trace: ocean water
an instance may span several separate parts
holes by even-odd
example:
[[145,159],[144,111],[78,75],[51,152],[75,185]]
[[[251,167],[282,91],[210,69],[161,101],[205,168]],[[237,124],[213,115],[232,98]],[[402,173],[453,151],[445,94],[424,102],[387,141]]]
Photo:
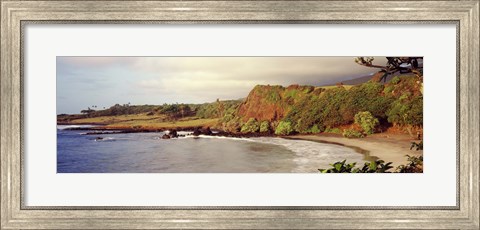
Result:
[[[57,127],[57,173],[288,173],[292,172],[301,173],[316,173],[318,168],[324,168],[329,167],[329,163],[345,159],[351,162],[365,162],[365,156],[350,148],[339,145],[300,140],[296,140],[273,137],[245,138],[233,138],[209,136],[201,136],[197,138],[190,136],[171,139],[161,139],[162,133],[133,133],[117,134],[85,135],[85,131],[71,130],[65,130],[66,126],[58,126]],[[103,136],[102,140],[96,139]]]

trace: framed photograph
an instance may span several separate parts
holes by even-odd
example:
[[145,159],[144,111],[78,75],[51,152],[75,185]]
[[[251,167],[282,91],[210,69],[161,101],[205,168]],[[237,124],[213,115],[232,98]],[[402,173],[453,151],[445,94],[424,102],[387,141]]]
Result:
[[392,228],[434,229],[438,228],[475,229],[480,228],[479,183],[479,1],[116,1],[1,1],[1,146],[1,229],[10,229],[388,229]]

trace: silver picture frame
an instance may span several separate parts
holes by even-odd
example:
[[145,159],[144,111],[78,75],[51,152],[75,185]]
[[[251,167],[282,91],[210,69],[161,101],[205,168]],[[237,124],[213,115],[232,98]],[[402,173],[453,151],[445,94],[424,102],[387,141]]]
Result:
[[[1,0],[1,17],[0,128],[1,142],[0,147],[1,165],[1,229],[219,229],[387,229],[396,228],[423,229],[476,229],[480,228],[479,183],[480,122],[479,117],[479,52],[479,1],[276,1],[15,1]],[[195,207],[130,207],[118,207],[102,206],[80,207],[70,206],[66,207],[52,206],[33,207],[24,205],[23,108],[23,52],[24,26],[30,24],[93,24],[97,23],[138,24],[166,23],[171,24],[229,24],[276,23],[299,24],[311,23],[350,24],[456,24],[457,31],[457,205],[450,207],[348,207],[340,206],[318,207],[277,207],[230,207],[209,206]]]

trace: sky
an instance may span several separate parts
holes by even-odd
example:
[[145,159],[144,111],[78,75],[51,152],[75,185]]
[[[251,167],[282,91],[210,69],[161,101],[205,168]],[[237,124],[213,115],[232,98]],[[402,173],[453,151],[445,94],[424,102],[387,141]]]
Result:
[[[330,85],[343,81],[371,74],[379,70],[358,65],[354,61],[355,57],[65,57],[57,57],[56,63],[57,87],[57,114],[74,114],[94,105],[99,109],[107,108],[115,104],[149,105],[158,105],[166,103],[197,103],[212,102],[217,99],[224,100],[245,98],[253,87],[258,84],[281,85],[286,86],[294,84],[319,86]],[[386,63],[386,58],[377,56],[375,62]]]

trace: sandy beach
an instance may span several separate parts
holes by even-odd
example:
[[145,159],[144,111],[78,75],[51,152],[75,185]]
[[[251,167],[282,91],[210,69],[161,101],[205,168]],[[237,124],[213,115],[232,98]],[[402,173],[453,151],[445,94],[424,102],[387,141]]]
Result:
[[419,156],[423,154],[422,150],[417,151],[413,150],[410,150],[411,142],[417,142],[419,141],[405,134],[374,134],[364,138],[353,139],[345,138],[337,134],[320,134],[316,135],[298,135],[294,136],[295,139],[299,139],[317,141],[333,143],[355,148],[356,149],[362,149],[360,151],[383,160],[386,162],[393,162],[394,167],[407,163],[407,159],[406,155],[410,155]]

